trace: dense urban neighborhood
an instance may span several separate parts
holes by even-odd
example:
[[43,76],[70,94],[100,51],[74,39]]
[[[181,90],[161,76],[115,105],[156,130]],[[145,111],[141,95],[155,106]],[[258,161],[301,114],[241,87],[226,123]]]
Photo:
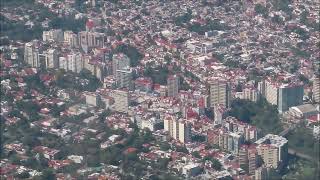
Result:
[[0,156],[0,179],[79,180],[83,179],[102,180],[177,180],[181,179],[200,180],[214,179],[223,180],[320,180],[320,73],[320,2],[316,0],[105,0],[1,0],[0,23],[0,78],[1,83]]

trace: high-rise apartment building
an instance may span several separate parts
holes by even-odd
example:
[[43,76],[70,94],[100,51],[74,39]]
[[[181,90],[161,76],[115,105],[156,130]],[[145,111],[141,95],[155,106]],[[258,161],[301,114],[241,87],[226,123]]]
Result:
[[116,78],[117,74],[117,70],[119,70],[130,66],[130,61],[129,57],[124,54],[120,53],[121,54],[114,54],[112,60],[112,68],[113,74]]
[[299,82],[286,83],[282,83],[267,81],[265,84],[265,96],[267,101],[272,104],[277,106],[278,108],[279,113],[282,113],[288,110],[290,107],[300,105],[303,103],[303,84]]
[[243,144],[243,140],[244,140],[243,136],[240,132],[234,133],[236,132],[229,132],[224,129],[218,129],[214,130],[209,130],[207,133],[208,143],[213,145],[217,145],[221,148],[225,150],[227,150],[235,154],[238,154],[239,152],[239,147]]
[[244,168],[249,175],[253,175],[254,174],[256,169],[257,169],[257,159],[258,155],[257,150],[255,145],[249,145],[251,146],[246,145],[242,145],[240,148],[239,153],[239,164],[241,168]]
[[246,99],[251,101],[256,102],[259,100],[260,96],[260,95],[257,89],[253,87],[247,87],[243,89],[243,99]]
[[111,95],[114,99],[114,110],[118,112],[124,113],[128,113],[129,103],[129,94],[127,90],[122,89],[120,90],[114,90],[114,91]]
[[225,107],[229,107],[231,98],[230,91],[230,89],[229,84],[225,81],[224,81],[219,80],[208,83],[210,84],[210,107],[214,107],[216,105],[220,104],[224,106]]
[[78,35],[71,31],[65,31],[64,34],[64,42],[68,44],[69,46],[74,47],[79,47],[78,36]]
[[260,167],[255,170],[255,175],[254,173],[255,177],[254,180],[267,180],[268,178],[268,173],[269,169],[265,167],[261,166],[263,167]]
[[47,70],[48,69],[54,68],[58,68],[59,66],[59,62],[58,53],[56,49],[48,49],[46,52],[46,57],[45,62]]
[[167,86],[168,92],[168,96],[172,97],[176,97],[178,95],[179,91],[179,77],[176,75],[171,75],[173,76],[169,76],[167,80]]
[[98,47],[103,47],[104,45],[104,34],[102,33],[94,32],[82,31],[78,33],[78,35],[79,41],[78,39],[79,44],[85,52],[89,49],[87,48]]
[[31,42],[29,42],[25,44],[24,51],[24,61],[32,67],[40,67],[39,54],[39,50],[37,46],[37,42],[33,41]]
[[190,141],[191,139],[191,124],[181,119],[179,120],[175,117],[171,115],[167,115],[164,119],[164,127],[165,131],[168,131],[170,136],[174,139],[175,139],[181,142],[182,143],[186,143]]
[[269,134],[255,142],[257,145],[257,151],[258,153],[262,158],[266,167],[271,167],[275,169],[279,166],[280,163],[285,163],[287,159],[288,151],[288,140],[285,138],[281,136],[270,134]]
[[316,103],[320,103],[320,75],[315,75],[313,78],[313,90],[312,88],[313,95],[313,99]]
[[83,63],[82,54],[79,52],[73,52],[67,55],[68,65],[68,70],[72,71],[73,72],[79,73],[83,68]]
[[116,83],[118,88],[125,88],[132,89],[133,85],[132,78],[132,69],[129,69],[131,68],[127,66],[127,67],[120,69],[116,71]]
[[47,31],[43,31],[43,41],[48,41],[59,42],[63,42],[64,40],[64,32],[60,29],[54,29]]

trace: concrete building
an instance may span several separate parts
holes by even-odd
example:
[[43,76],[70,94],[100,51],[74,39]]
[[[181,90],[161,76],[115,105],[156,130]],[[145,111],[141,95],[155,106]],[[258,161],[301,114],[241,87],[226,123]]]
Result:
[[128,113],[129,101],[129,94],[127,90],[115,90],[111,95],[114,99],[114,110],[118,112],[124,113]]
[[176,117],[169,115],[164,118],[164,130],[169,132],[170,137],[179,141],[182,143],[186,143],[190,141],[191,139],[191,124],[181,119],[180,120],[176,119]]
[[133,73],[131,68],[127,66],[128,67],[125,67],[116,71],[116,83],[118,88],[125,88],[132,89],[133,85],[132,78],[132,73]]
[[302,118],[306,118],[311,116],[319,114],[318,113],[318,112],[315,106],[311,104],[303,104],[303,105],[291,107],[289,109],[289,113],[295,117]]
[[54,29],[47,31],[43,31],[43,41],[58,42],[63,42],[64,40],[64,34],[62,30],[60,29]]
[[260,96],[259,92],[256,88],[252,87],[246,87],[248,88],[244,88],[243,91],[243,99],[246,99],[251,101],[256,102],[259,100]]
[[239,164],[242,169],[243,167],[247,174],[252,175],[254,175],[257,167],[257,158],[258,154],[255,145],[247,146],[249,145],[243,145],[240,147],[239,154]]
[[63,69],[67,71],[68,71],[68,64],[67,57],[59,57],[59,69]]
[[122,68],[130,67],[130,61],[129,57],[124,54],[120,53],[121,54],[114,54],[112,60],[112,68],[113,74],[116,78],[117,74],[117,70],[124,69]]
[[138,90],[142,91],[149,92],[151,91],[153,87],[153,83],[151,78],[139,77],[141,78],[137,78],[135,81],[135,89]]
[[32,67],[40,67],[39,54],[39,48],[37,46],[37,42],[33,41],[34,42],[29,42],[25,44],[24,51],[24,61]]
[[86,104],[88,105],[95,106],[99,106],[101,103],[101,99],[100,95],[99,95],[95,93],[89,92],[85,92],[84,94],[86,98]]
[[94,32],[82,31],[78,33],[78,35],[79,41],[78,39],[79,44],[86,53],[88,50],[88,48],[99,47],[103,47],[104,45],[104,34],[102,33]]
[[229,85],[227,82],[223,81],[216,80],[218,81],[209,82],[210,86],[210,107],[214,107],[214,106],[219,104],[224,106],[225,107],[229,107],[231,98]]
[[300,105],[303,103],[303,84],[299,83],[291,83],[287,84],[281,83],[275,83],[268,81],[264,84],[266,85],[265,90],[265,96],[267,101],[272,104],[277,106],[278,108],[279,113],[282,113],[289,110],[290,107]]
[[64,42],[70,46],[73,47],[79,47],[78,37],[79,36],[71,31],[65,31],[64,34]]
[[275,169],[281,164],[279,163],[285,163],[287,159],[288,151],[288,140],[285,138],[281,136],[270,134],[269,134],[255,142],[257,145],[257,151],[258,153],[262,158],[266,166],[267,167],[271,167]]
[[256,169],[255,172],[254,176],[255,178],[253,179],[258,180],[267,180],[268,178],[268,168],[264,167],[260,167]]
[[68,66],[68,70],[72,71],[73,72],[79,73],[83,68],[83,61],[82,54],[79,52],[73,52],[67,55]]
[[313,99],[316,103],[320,103],[320,76],[315,75],[313,78],[313,90],[312,88],[313,95]]
[[176,75],[171,75],[173,76],[169,76],[167,80],[167,87],[168,93],[167,95],[171,97],[177,97],[177,96],[179,92],[179,77]]
[[48,49],[46,52],[46,57],[45,62],[47,70],[48,69],[58,68],[59,66],[59,60],[58,53],[56,49]]
[[179,120],[178,125],[179,126],[178,129],[179,132],[178,133],[179,137],[178,135],[178,140],[183,143],[186,143],[191,141],[191,124],[183,120]]
[[207,133],[207,140],[209,144],[213,145],[217,145],[222,149],[227,150],[237,155],[239,153],[239,149],[242,144],[244,139],[242,134],[240,133],[229,132],[224,129],[220,129],[216,130],[209,130]]

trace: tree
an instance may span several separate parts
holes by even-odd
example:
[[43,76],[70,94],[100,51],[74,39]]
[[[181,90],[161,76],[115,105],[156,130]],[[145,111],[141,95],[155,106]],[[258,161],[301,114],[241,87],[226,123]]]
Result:
[[42,173],[42,174],[41,178],[47,180],[55,180],[55,175],[52,169],[46,168],[48,169],[45,169]]
[[170,159],[168,158],[162,158],[158,159],[158,164],[160,169],[164,170],[167,169],[167,166],[170,161]]
[[188,151],[186,147],[184,146],[176,146],[176,151],[179,152],[188,153]]
[[200,160],[201,157],[198,151],[195,151],[191,153],[195,158],[199,158]]
[[255,12],[258,14],[260,14],[264,16],[267,16],[268,12],[267,8],[260,4],[256,4],[254,10],[255,8]]
[[214,168],[216,170],[220,171],[222,169],[222,165],[221,164],[217,159],[213,159],[212,162],[212,168]]
[[170,145],[166,142],[162,142],[161,144],[160,142],[160,148],[162,151],[166,151],[170,149]]

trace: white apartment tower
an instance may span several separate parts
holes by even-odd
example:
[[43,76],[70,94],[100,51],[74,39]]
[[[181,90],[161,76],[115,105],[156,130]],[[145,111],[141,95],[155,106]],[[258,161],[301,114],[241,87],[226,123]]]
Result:
[[191,124],[181,119],[179,120],[175,117],[171,115],[167,115],[164,119],[164,127],[165,131],[168,131],[170,136],[174,139],[175,139],[181,142],[181,143],[185,143],[190,142],[191,138]]
[[46,53],[46,58],[45,62],[46,66],[47,69],[58,68],[59,66],[59,64],[58,53],[56,49],[48,49]]
[[39,54],[39,50],[37,46],[34,44],[37,42],[29,42],[25,44],[24,53],[24,61],[32,67],[40,67]]

